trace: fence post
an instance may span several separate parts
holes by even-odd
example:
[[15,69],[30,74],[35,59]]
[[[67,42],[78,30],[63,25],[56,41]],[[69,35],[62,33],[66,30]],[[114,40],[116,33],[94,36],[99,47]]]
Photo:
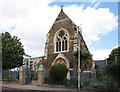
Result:
[[110,79],[110,68],[108,72],[109,74],[108,76],[109,80],[109,88],[110,86],[110,81],[111,83]]

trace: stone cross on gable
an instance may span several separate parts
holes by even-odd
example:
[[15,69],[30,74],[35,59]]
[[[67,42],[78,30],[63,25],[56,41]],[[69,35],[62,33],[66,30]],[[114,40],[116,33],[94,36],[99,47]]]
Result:
[[63,11],[63,4],[61,7],[61,11]]

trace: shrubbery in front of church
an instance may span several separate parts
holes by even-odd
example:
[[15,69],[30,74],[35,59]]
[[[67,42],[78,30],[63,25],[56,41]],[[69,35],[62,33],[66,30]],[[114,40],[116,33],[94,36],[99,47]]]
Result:
[[55,84],[61,84],[63,82],[67,75],[68,70],[66,66],[63,64],[57,64],[53,65],[50,69],[49,78],[49,82]]

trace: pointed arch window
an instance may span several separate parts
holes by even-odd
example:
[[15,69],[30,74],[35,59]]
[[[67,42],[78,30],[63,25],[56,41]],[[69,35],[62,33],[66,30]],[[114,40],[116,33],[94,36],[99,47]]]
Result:
[[67,51],[68,49],[68,34],[63,30],[59,31],[56,35],[55,41],[57,42],[55,42],[56,44],[55,48],[56,46],[56,50],[54,51],[58,52],[63,51]]

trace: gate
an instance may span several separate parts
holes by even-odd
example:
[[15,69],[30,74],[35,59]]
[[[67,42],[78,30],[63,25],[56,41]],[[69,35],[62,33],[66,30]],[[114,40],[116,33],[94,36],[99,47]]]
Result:
[[24,79],[25,83],[23,84],[27,84],[31,83],[31,70],[29,69],[25,69],[24,74]]
[[22,84],[27,84],[31,83],[31,70],[29,68],[25,69],[24,66],[22,66],[19,71],[19,83]]

